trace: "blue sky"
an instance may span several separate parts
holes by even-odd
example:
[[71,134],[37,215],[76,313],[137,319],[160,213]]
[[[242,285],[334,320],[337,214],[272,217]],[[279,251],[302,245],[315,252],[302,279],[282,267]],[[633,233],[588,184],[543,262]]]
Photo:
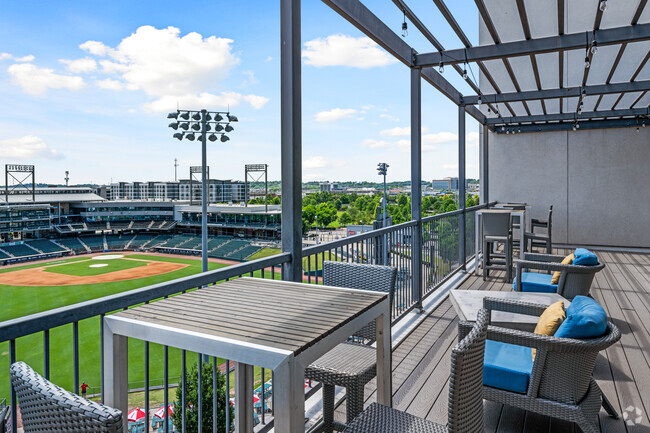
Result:
[[[182,109],[231,110],[240,120],[227,143],[209,143],[208,156],[212,177],[242,179],[245,163],[269,163],[269,178],[280,178],[280,128],[279,1],[241,0],[181,3],[164,1],[59,2],[37,1],[15,2],[0,15],[0,97],[2,101],[0,121],[0,162],[35,163],[39,182],[62,183],[65,169],[70,171],[71,183],[106,183],[119,180],[174,180],[173,160],[178,157],[180,177],[186,177],[190,165],[200,165],[200,146],[195,142],[174,140],[165,114],[178,103]],[[409,69],[397,62],[320,1],[303,0],[303,180],[377,180],[376,162],[390,163],[389,179],[409,180]],[[430,179],[457,174],[457,107],[423,82],[423,179]],[[460,47],[460,43],[430,0],[415,0],[408,3],[447,48]],[[476,9],[471,1],[447,2],[472,41],[476,41]],[[400,33],[402,15],[390,0],[365,1],[376,14]],[[478,177],[477,123],[468,116],[468,177]],[[406,41],[420,52],[433,50],[411,25]],[[448,67],[444,74],[461,92],[470,93],[467,84]]]

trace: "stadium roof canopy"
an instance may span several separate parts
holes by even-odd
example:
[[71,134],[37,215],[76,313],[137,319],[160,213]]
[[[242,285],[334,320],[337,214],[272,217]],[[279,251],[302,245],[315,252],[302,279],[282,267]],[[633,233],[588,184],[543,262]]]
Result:
[[[10,190],[9,199],[9,204],[31,204],[35,203],[39,204],[58,203],[70,203],[92,201],[105,201],[105,199],[89,190],[81,192],[66,192],[59,188],[54,192],[52,188],[36,188],[35,195],[35,201],[32,201],[31,191],[28,193],[12,194]],[[0,204],[5,205],[7,202],[4,190],[0,190]]]
[[[372,11],[372,2],[362,3],[358,0],[322,0],[328,5],[407,66],[418,69],[421,77],[495,133],[579,129],[644,126],[647,121],[650,98],[650,68],[646,67],[650,56],[650,8],[646,8],[647,0],[612,1],[592,0],[474,0],[479,16],[479,46],[474,46],[443,0],[432,1],[460,41],[459,46],[445,47],[424,23],[434,11],[419,15],[410,7],[415,0],[392,0],[395,5],[409,22],[410,32],[414,26],[428,43],[417,50],[394,32],[402,22],[383,23]],[[464,75],[464,71],[469,71],[467,82],[472,94],[462,94],[444,76],[448,74]],[[473,71],[477,71],[478,83],[473,80]],[[446,73],[437,72],[442,64]]]

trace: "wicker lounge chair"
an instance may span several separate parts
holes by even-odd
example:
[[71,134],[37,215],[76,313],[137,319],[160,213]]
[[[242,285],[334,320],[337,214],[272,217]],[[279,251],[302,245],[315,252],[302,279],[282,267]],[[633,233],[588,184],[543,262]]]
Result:
[[483,433],[484,429],[482,386],[482,379],[485,342],[488,324],[488,312],[483,309],[478,312],[477,321],[473,324],[465,323],[466,329],[472,329],[452,350],[451,357],[451,370],[449,386],[448,424],[445,426],[422,419],[404,412],[374,403],[365,410],[345,429],[343,433],[440,433],[444,432],[461,433]]
[[[571,264],[567,265],[560,263],[566,257],[559,255],[555,255],[531,253],[524,253],[524,260],[516,260],[516,276],[514,288],[517,291],[533,291],[554,292],[565,298],[570,300],[579,295],[588,296],[595,274],[604,268],[605,264],[601,263],[591,266],[584,266]],[[557,286],[550,283],[551,275],[547,274],[531,273],[525,271],[528,269],[554,272],[557,271],[561,272]],[[533,289],[525,289],[524,286],[530,278],[535,279]]]
[[[366,344],[375,340],[376,330],[374,321],[362,329],[355,337],[355,342],[345,342],[339,345],[307,367],[304,375],[309,379],[321,382],[323,386],[323,431],[329,432],[345,428],[344,424],[334,421],[334,410],[335,386],[341,386],[346,388],[347,408],[347,419],[348,423],[363,410],[364,385],[376,376],[376,349]],[[397,271],[395,267],[324,261],[323,266],[323,281],[324,285],[385,292],[391,297],[391,306]]]
[[45,379],[23,362],[18,362],[11,365],[10,371],[11,383],[16,392],[19,403],[25,433],[66,432],[96,432],[111,433],[123,431],[123,420],[121,411],[88,400],[64,390]]
[[[586,433],[594,433],[599,432],[597,417],[601,404],[611,416],[618,418],[617,413],[602,393],[592,375],[598,353],[618,341],[621,336],[619,329],[609,320],[605,334],[601,337],[584,339],[562,338],[541,335],[518,330],[489,326],[487,339],[495,342],[506,343],[522,348],[535,348],[536,352],[529,378],[523,392],[518,392],[484,385],[483,395],[485,399],[575,423]],[[538,316],[546,309],[545,305],[490,298],[485,298],[484,307],[490,311],[496,310]],[[513,369],[514,361],[511,357],[508,361],[508,370]],[[526,354],[528,361],[532,361],[530,349]]]

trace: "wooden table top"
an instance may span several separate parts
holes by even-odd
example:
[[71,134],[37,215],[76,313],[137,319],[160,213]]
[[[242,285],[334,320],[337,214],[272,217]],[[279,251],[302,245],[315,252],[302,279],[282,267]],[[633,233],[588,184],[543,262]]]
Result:
[[324,337],[384,300],[388,294],[300,283],[244,277],[150,303],[117,313],[112,316],[134,320],[154,326],[163,326],[280,349],[291,351],[296,355]]

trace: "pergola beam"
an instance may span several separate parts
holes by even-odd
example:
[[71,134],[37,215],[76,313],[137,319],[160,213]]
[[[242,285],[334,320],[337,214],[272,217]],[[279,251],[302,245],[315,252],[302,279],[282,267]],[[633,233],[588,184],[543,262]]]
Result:
[[642,41],[650,39],[650,24],[639,24],[620,27],[597,30],[593,32],[582,32],[534,39],[449,50],[441,52],[424,53],[415,55],[415,66],[436,66],[442,63],[448,65],[479,61],[499,59],[567,50],[583,49],[591,45],[595,38],[599,46],[614,45]]
[[[366,35],[406,65],[412,68],[414,67],[413,60],[416,52],[365,6],[357,0],[321,0]],[[431,68],[421,69],[421,76],[444,95],[458,105],[463,104],[463,95],[438,73]],[[466,106],[467,113],[483,124],[486,117],[476,107]]]
[[[636,81],[612,84],[596,85],[591,86],[551,89],[495,94],[485,94],[481,95],[481,103],[498,103],[519,101],[526,100],[549,99],[571,97],[579,97],[584,88],[586,96],[645,91],[650,90],[650,80],[646,81]],[[465,104],[478,104],[478,96],[471,95],[463,97]]]
[[[551,123],[528,125],[522,125],[514,127],[506,127],[503,132],[501,127],[491,127],[492,131],[499,134],[506,134],[506,131],[511,132],[516,128],[517,133],[543,132],[556,131],[569,131],[573,129],[573,122],[564,122],[560,123]],[[605,129],[614,128],[637,127],[642,125],[635,119],[610,119],[608,120],[594,120],[579,123],[579,129],[575,132],[592,129]]]
[[526,116],[503,117],[487,119],[487,125],[508,125],[535,122],[548,122],[574,120],[585,120],[597,118],[614,118],[634,116],[646,116],[650,113],[648,108],[639,108],[635,109],[604,110],[600,111],[582,112],[581,114],[571,113],[561,113]]

